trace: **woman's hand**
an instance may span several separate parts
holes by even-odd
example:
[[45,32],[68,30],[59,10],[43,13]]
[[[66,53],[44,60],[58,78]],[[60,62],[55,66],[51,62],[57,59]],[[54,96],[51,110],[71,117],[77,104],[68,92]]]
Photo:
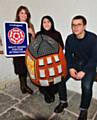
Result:
[[32,37],[35,38],[35,34],[33,30],[31,29],[33,28],[28,28],[28,33],[32,34]]

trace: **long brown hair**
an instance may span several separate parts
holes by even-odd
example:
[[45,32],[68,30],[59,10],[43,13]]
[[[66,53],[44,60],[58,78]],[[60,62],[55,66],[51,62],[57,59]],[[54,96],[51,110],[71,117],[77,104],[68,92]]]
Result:
[[19,14],[22,9],[25,10],[26,14],[27,14],[27,18],[26,22],[27,22],[29,27],[30,23],[31,15],[27,7],[25,6],[21,6],[17,9],[15,21],[20,21]]

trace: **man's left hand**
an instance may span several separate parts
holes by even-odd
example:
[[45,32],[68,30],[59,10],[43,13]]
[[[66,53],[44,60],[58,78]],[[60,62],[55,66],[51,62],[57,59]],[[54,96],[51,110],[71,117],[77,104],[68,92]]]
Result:
[[85,76],[85,72],[81,71],[79,71],[76,76],[76,79],[80,79],[79,80],[83,78]]

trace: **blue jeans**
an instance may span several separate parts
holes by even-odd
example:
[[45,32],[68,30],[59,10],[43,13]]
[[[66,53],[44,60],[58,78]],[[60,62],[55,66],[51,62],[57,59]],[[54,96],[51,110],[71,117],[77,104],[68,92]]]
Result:
[[92,89],[94,80],[96,76],[96,71],[92,72],[94,71],[87,73],[83,79],[81,81],[81,87],[82,91],[81,100],[80,108],[88,109],[89,108],[92,96]]
[[[80,108],[87,109],[89,108],[92,96],[92,89],[94,80],[96,76],[96,70],[92,71],[86,74],[85,76],[81,81],[81,86],[82,92],[81,99]],[[71,77],[70,76],[68,73],[66,81],[69,81],[67,80]]]

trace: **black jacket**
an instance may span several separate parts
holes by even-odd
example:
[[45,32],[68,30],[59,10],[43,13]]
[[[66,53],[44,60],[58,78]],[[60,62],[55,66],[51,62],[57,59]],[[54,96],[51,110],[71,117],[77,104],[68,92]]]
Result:
[[67,38],[65,46],[65,54],[67,58],[68,64],[68,68],[71,69],[69,68],[74,68],[79,67],[76,65],[82,64],[82,66],[81,70],[85,72],[89,72],[90,71],[95,70],[97,63],[97,36],[93,33],[86,31],[85,37],[82,39],[75,38],[77,37],[73,34],[69,35]]

